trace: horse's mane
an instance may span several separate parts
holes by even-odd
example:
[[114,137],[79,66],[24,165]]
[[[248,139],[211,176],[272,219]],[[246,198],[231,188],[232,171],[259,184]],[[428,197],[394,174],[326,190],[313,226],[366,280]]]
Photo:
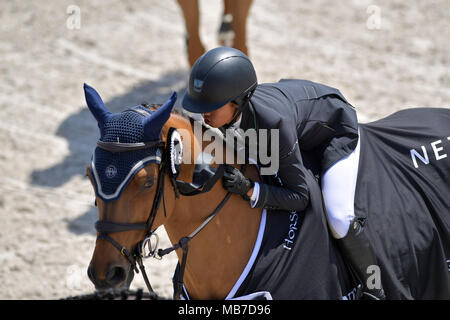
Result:
[[[194,126],[194,122],[196,121],[200,123],[202,127],[202,132],[206,131],[207,130],[214,130],[217,135],[220,139],[225,140],[224,134],[218,129],[210,126],[205,123],[202,118],[197,118],[183,109],[181,108],[174,108],[171,113],[171,115],[175,115],[183,119],[184,120],[189,121],[191,128]],[[142,102],[141,105],[149,109],[155,110],[162,106],[162,104],[153,104],[155,103],[150,104],[146,102]]]

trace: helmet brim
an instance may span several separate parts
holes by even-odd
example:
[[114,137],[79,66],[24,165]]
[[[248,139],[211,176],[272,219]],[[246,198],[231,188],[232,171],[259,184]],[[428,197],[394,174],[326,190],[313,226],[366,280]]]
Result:
[[183,97],[182,102],[182,107],[186,110],[192,113],[205,113],[210,112],[216,110],[220,108],[232,100],[226,100],[219,103],[212,104],[199,102],[190,98],[188,92],[186,92]]

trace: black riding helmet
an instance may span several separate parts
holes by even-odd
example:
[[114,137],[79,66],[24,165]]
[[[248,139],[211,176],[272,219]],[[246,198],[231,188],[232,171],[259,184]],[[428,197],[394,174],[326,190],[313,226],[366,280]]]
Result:
[[257,85],[257,80],[256,73],[252,64],[248,57],[243,53],[236,49],[228,47],[219,47],[208,51],[201,56],[196,62],[191,70],[187,92],[183,97],[182,106],[187,110],[194,113],[205,113],[215,110],[232,101],[239,105],[241,109],[250,97]]

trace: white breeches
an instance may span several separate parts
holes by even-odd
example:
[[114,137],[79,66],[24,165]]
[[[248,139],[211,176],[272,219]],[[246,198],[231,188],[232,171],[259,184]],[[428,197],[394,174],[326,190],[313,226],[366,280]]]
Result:
[[327,212],[327,218],[329,227],[334,238],[339,239],[345,237],[349,229],[350,223],[354,216],[354,200],[357,178],[359,161],[360,145],[360,138],[354,151],[349,155],[337,162],[324,173],[321,180],[322,186],[322,191]]

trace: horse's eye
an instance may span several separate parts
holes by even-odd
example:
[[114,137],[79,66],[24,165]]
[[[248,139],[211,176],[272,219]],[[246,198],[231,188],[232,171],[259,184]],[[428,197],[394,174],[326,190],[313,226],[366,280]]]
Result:
[[148,178],[143,186],[143,188],[148,189],[152,188],[154,184],[154,178],[152,177],[150,178]]

